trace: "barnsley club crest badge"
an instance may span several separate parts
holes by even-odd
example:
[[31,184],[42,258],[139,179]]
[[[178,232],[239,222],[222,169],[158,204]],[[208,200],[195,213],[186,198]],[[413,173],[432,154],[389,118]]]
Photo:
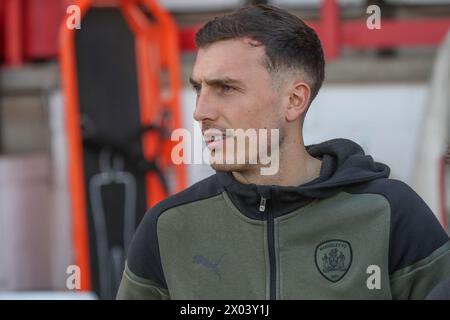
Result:
[[349,242],[342,240],[329,240],[317,245],[315,253],[315,262],[319,272],[328,280],[332,282],[336,282],[342,279],[348,271],[352,262],[352,250]]

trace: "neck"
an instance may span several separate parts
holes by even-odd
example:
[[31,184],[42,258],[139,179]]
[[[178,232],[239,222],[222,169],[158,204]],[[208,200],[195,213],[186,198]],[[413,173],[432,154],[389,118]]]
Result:
[[241,171],[233,171],[232,173],[236,180],[242,183],[248,184],[267,185],[292,186],[298,186],[313,180],[319,176],[322,163],[320,160],[313,157],[306,151],[302,137],[300,136],[291,139],[285,139],[280,147],[279,154],[279,169],[277,173],[273,175],[261,175],[260,171],[260,167],[256,166],[250,169]]

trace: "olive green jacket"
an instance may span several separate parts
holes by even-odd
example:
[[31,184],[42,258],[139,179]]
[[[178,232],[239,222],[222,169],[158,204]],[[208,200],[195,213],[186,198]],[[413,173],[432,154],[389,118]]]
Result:
[[354,142],[341,138],[306,147],[309,153],[323,161],[320,176],[311,182],[296,187],[264,186],[238,183],[229,172],[220,172],[161,202],[149,210],[138,228],[128,252],[127,262],[117,299],[423,299],[437,285],[450,277],[450,245],[448,236],[423,200],[405,183],[388,178],[390,169],[385,165],[375,162]]

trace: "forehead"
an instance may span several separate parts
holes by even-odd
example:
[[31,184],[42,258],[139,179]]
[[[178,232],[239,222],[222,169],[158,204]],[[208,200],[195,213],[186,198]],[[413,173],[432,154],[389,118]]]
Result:
[[217,76],[224,77],[238,77],[245,78],[250,76],[254,77],[255,73],[267,72],[264,66],[265,56],[264,46],[261,45],[255,46],[255,43],[248,39],[230,39],[216,42],[198,50],[197,56],[192,75],[194,79],[212,78]]

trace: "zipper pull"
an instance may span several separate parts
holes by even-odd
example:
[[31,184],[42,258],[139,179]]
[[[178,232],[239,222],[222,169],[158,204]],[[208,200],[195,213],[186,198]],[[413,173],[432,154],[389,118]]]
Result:
[[264,212],[266,207],[266,198],[261,196],[261,199],[259,209],[260,212]]

